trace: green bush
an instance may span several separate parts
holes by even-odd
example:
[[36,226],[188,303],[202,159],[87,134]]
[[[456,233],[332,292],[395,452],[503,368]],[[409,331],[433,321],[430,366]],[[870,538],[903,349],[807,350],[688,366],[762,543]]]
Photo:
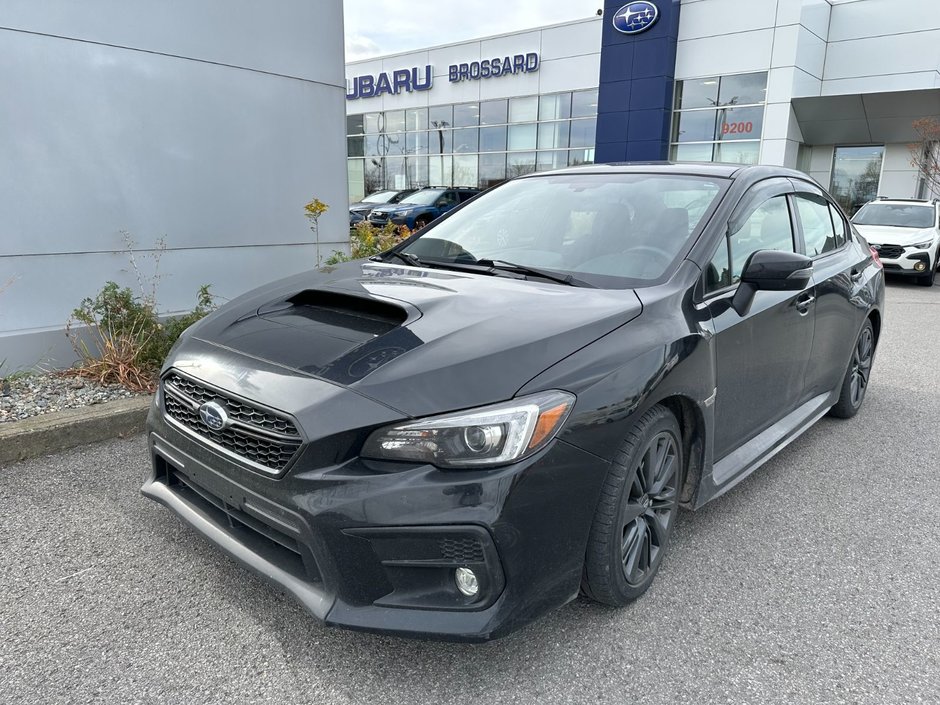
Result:
[[370,257],[386,251],[411,235],[411,231],[405,225],[397,226],[389,221],[383,228],[377,228],[367,221],[363,220],[358,223],[350,230],[350,256],[336,250],[326,261],[327,265]]

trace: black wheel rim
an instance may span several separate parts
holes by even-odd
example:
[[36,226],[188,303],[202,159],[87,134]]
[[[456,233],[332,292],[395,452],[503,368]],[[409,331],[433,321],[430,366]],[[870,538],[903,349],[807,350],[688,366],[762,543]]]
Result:
[[678,445],[672,432],[661,432],[651,440],[635,467],[623,516],[623,526],[621,546],[621,557],[624,577],[630,586],[638,586],[652,573],[660,559],[671,529],[677,507],[677,481],[679,465]]
[[866,325],[860,336],[853,354],[850,385],[850,397],[853,408],[858,408],[861,404],[866,393],[870,375],[874,346],[872,329]]

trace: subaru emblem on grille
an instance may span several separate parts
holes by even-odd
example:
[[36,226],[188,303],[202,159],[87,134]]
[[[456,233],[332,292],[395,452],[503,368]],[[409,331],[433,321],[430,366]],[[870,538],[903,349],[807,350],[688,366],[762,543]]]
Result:
[[210,401],[203,404],[199,407],[198,412],[201,419],[206,426],[212,430],[218,431],[223,429],[229,425],[229,417],[225,407],[214,401]]

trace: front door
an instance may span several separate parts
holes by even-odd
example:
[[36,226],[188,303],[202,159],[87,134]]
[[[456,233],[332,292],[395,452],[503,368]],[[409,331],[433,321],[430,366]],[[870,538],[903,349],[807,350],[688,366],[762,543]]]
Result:
[[715,337],[717,395],[715,403],[715,434],[714,457],[716,462],[795,409],[802,399],[805,374],[813,343],[815,307],[812,282],[800,292],[757,291],[748,312],[743,317],[730,307],[745,264],[752,253],[759,250],[796,251],[793,213],[788,195],[793,189],[786,179],[776,179],[756,185],[742,200],[729,222],[728,235],[718,249],[705,276],[705,303],[711,316]]

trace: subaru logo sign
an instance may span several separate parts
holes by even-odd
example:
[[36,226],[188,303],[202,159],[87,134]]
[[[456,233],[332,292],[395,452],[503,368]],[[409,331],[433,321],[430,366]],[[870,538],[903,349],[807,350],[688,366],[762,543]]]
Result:
[[657,6],[651,2],[643,1],[629,3],[620,8],[613,16],[613,25],[618,32],[631,35],[640,33],[650,29],[660,16]]
[[214,431],[219,431],[225,428],[229,423],[229,417],[225,408],[217,402],[212,401],[202,404],[198,410],[199,415],[204,424],[210,429]]

